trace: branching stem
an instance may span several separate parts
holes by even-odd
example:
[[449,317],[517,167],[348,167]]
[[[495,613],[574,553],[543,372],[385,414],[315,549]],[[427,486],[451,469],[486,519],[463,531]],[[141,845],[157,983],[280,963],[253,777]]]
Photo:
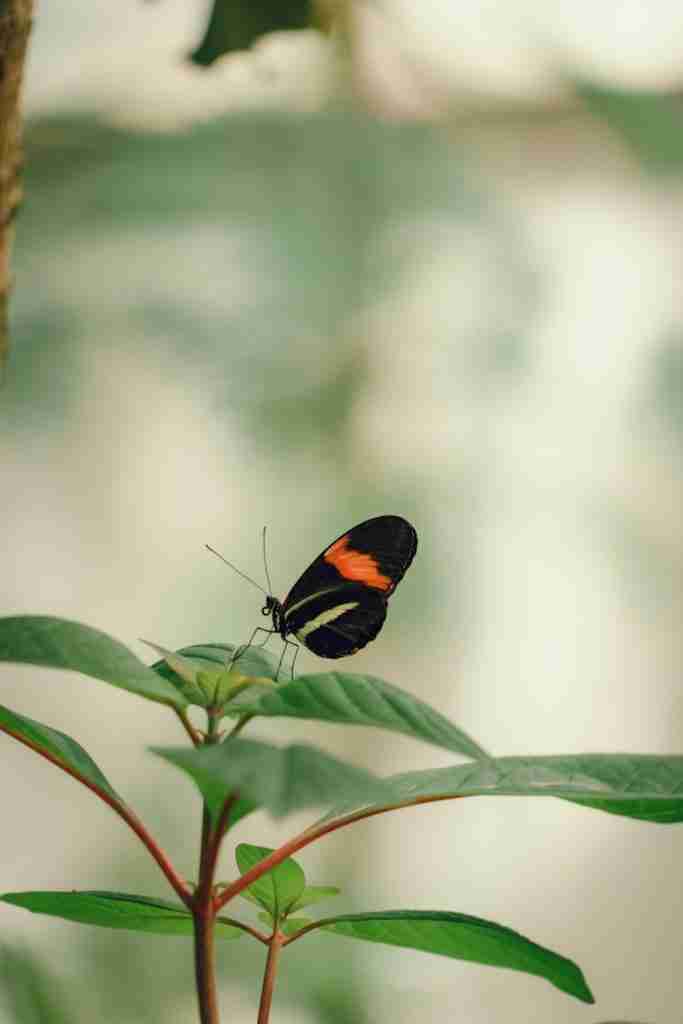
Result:
[[459,797],[445,796],[431,796],[354,812],[338,819],[312,826],[277,849],[230,885],[226,886],[216,903],[219,909],[226,904],[264,874],[301,849],[323,837],[341,828],[383,813],[447,799],[459,799]]
[[195,747],[199,746],[202,742],[202,738],[200,733],[192,724],[185,709],[174,707],[174,710],[188,736]]

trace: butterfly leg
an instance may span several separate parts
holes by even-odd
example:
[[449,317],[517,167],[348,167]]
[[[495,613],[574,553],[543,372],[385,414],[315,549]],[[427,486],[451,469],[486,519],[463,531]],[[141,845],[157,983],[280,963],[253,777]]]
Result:
[[253,632],[248,642],[239,646],[236,650],[231,660],[230,664],[231,666],[252,646],[254,638],[258,632],[262,632],[266,634],[266,639],[258,646],[264,646],[272,634],[277,631],[273,629],[267,629],[263,627],[256,627]]
[[264,647],[271,636],[279,631],[274,629],[270,629],[263,627],[256,627],[252,633],[249,642],[244,646],[247,648],[253,645],[254,638],[259,631],[265,634],[265,640],[255,646]]
[[296,644],[292,644],[295,646],[295,651],[292,662],[291,667],[291,679],[293,680],[295,676],[294,673],[295,666],[299,651],[300,651],[300,645]]
[[285,638],[284,637],[282,651],[278,665],[278,667],[275,678],[278,679],[287,649],[290,645],[295,648],[295,652],[291,670],[293,679],[293,670],[297,655],[298,655],[299,645]]

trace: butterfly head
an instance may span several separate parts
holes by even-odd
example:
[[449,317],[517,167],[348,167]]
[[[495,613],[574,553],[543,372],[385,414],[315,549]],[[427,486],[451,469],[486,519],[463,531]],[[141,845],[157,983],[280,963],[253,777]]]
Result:
[[268,616],[272,618],[273,626],[276,630],[280,631],[282,604],[277,598],[270,594],[266,595],[266,602],[261,611],[264,616]]

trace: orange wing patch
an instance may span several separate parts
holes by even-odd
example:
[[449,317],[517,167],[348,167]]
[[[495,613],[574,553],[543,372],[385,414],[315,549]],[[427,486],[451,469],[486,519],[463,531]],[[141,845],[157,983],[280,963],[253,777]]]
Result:
[[381,590],[389,590],[393,585],[393,580],[380,572],[377,563],[371,555],[359,552],[349,547],[348,536],[344,536],[334,543],[324,554],[324,560],[334,566],[344,578],[361,582],[368,586]]

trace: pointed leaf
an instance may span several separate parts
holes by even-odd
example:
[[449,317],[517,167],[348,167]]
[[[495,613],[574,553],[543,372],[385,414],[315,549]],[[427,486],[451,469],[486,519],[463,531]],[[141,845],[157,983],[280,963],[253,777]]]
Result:
[[30,664],[38,666],[73,670],[101,680],[150,700],[181,708],[188,703],[177,690],[142,662],[121,643],[97,629],[72,621],[46,616],[16,616],[0,619],[0,661]]
[[[630,754],[585,754],[532,757],[506,757],[440,769],[414,772],[393,776],[385,780],[387,798],[372,806],[378,807],[404,806],[433,800],[484,795],[497,796],[550,796],[562,798],[609,812],[661,823],[683,822],[683,756],[634,755]],[[327,818],[349,813],[353,808],[349,806],[336,808]]]
[[[265,910],[277,918],[288,913],[291,906],[299,899],[305,888],[305,877],[303,869],[293,858],[287,858],[251,884],[248,889]],[[237,846],[235,853],[236,862],[242,876],[257,864],[274,852],[271,848],[258,847],[250,844],[242,843]]]
[[[110,928],[121,929],[164,935],[193,935],[193,924],[191,915],[182,905],[163,900],[128,894],[103,891],[31,891],[2,894],[0,900],[26,909],[32,912],[57,917],[76,922]],[[216,925],[216,933],[220,938],[230,939],[239,938],[243,931],[238,926],[219,919]]]
[[276,684],[264,676],[255,677],[244,675],[242,671],[243,664],[241,658],[221,664],[171,651],[149,641],[141,640],[147,645],[163,656],[163,663],[172,671],[166,677],[186,699],[190,703],[206,708],[221,708],[229,702],[233,701],[238,694],[248,691],[254,696],[258,695],[262,688],[270,689]]
[[291,913],[312,905],[340,894],[341,890],[337,887],[331,886],[306,886],[300,897],[290,906],[289,911]]
[[[279,659],[265,649],[255,646],[246,647],[233,662],[237,646],[230,644],[201,644],[182,648],[174,653],[207,671],[229,668],[232,664],[244,677],[254,677],[253,689],[248,689],[235,700],[235,712],[240,710],[237,706],[238,702],[255,700],[265,689],[257,680],[261,678],[276,681]],[[171,668],[165,659],[152,664],[151,669],[178,688],[181,693],[189,692],[186,688],[191,685]],[[205,699],[204,695],[195,702],[200,703],[201,699]],[[198,687],[193,683],[193,690]]]
[[669,799],[649,796],[642,799],[572,799],[566,801],[616,815],[659,824],[675,824],[683,821],[683,797]]
[[193,659],[182,654],[165,648],[153,642],[140,638],[140,641],[160,655],[174,674],[180,677],[185,683],[196,684],[198,673],[207,667],[208,663],[213,670],[216,666],[198,659]]
[[278,817],[309,807],[343,801],[365,802],[379,799],[384,791],[382,783],[369,773],[311,747],[297,744],[281,749],[258,741],[236,738],[227,743],[191,750],[184,748],[152,748],[155,753],[176,765],[192,777],[207,803],[214,821],[229,793],[238,792],[241,798],[254,801]]
[[280,716],[377,727],[411,736],[474,759],[488,757],[486,753],[474,740],[434,709],[416,697],[376,677],[339,671],[300,676],[260,696],[252,702],[241,703],[240,710],[263,716]]
[[19,715],[0,705],[0,729],[39,753],[54,761],[81,780],[85,781],[99,791],[106,794],[120,804],[123,802],[100,770],[84,749],[74,740],[62,733],[27,717]]
[[186,700],[190,704],[202,707],[209,707],[209,699],[197,680],[198,673],[207,666],[215,668],[214,664],[198,659],[190,659],[179,652],[171,652],[149,641],[142,639],[140,641],[150,647],[162,656],[162,660],[151,664],[150,669],[169,681]]
[[467,915],[437,911],[417,911],[401,910],[345,915],[316,922],[311,931],[320,928],[327,932],[367,941],[414,949],[472,962],[511,969],[542,977],[559,989],[586,1003],[593,1003],[594,999],[578,966],[571,961],[504,926]]
[[[239,645],[237,656],[233,664],[244,676],[265,677],[273,681],[277,681],[280,656],[258,645]],[[216,650],[220,645],[206,645],[207,650]]]

